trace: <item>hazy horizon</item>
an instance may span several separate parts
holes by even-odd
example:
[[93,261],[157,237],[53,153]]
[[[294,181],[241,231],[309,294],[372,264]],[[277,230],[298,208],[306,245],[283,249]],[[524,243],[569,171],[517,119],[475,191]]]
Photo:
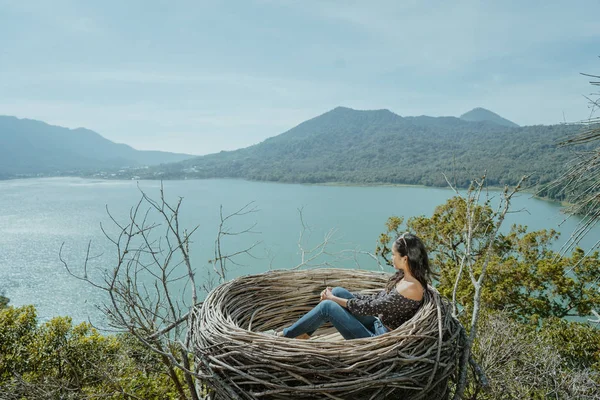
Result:
[[[52,126],[56,126],[60,128],[68,129],[72,131],[80,129],[83,129],[95,132],[105,138],[109,139],[100,132],[92,128],[83,126],[75,127],[64,126],[48,123],[48,122],[25,117],[21,117],[9,115],[4,115],[0,114],[0,117],[13,117],[22,120],[30,120],[44,123]],[[237,148],[233,149],[220,149],[210,153],[200,154],[195,154],[187,152],[179,152],[179,153],[198,156],[217,153],[224,150],[227,151],[237,150]],[[127,145],[137,150],[152,151],[166,151],[162,149],[139,149],[128,143],[112,141],[115,143]],[[404,115],[403,117],[453,117],[460,118],[460,115],[452,116],[447,115],[439,116],[413,115],[415,116]],[[290,127],[281,132],[277,133],[271,137],[279,135],[297,127],[301,123],[306,121],[301,121],[300,123]],[[307,119],[307,121],[322,115],[334,110],[335,109],[328,110]],[[386,110],[396,114],[391,110],[387,109],[369,110],[364,110],[352,109],[356,111],[377,111]],[[270,137],[261,139],[259,142],[249,144],[248,147],[257,144]],[[339,106],[335,108],[349,108],[344,106]],[[467,111],[471,111],[479,107],[473,109]],[[485,109],[488,111],[494,111]]]
[[382,1],[368,3],[331,1],[299,2],[284,0],[261,0],[218,3],[182,1],[175,3],[132,1],[124,5],[113,0],[97,4],[63,0],[55,2],[0,0],[0,113],[75,129],[79,127],[90,129],[115,142],[124,143],[141,150],[159,150],[200,155],[246,147],[290,129],[300,123],[339,106],[361,109],[387,109],[401,116],[457,116],[480,106],[520,125],[551,124],[582,121],[590,115],[585,96],[594,90],[581,73],[597,73],[600,29],[595,17],[600,9],[600,3],[588,1],[574,5],[567,2],[503,2],[499,4],[476,1],[422,3]]

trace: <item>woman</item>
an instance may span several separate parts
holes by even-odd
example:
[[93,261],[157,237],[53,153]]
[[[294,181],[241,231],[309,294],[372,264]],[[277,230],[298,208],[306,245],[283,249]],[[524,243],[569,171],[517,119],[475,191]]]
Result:
[[345,339],[352,339],[376,336],[394,330],[413,316],[421,306],[425,289],[429,281],[430,269],[426,250],[421,240],[413,234],[405,233],[397,238],[392,246],[393,266],[397,271],[390,279],[386,285],[386,289],[374,295],[368,295],[350,292],[343,288],[337,287],[333,288],[327,287],[321,294],[321,302],[291,326],[276,334],[279,336],[307,339],[322,325],[330,321]]

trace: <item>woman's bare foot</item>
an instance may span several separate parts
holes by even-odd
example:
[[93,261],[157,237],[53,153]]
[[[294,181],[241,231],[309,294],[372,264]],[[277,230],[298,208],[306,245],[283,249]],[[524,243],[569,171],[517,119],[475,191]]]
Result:
[[296,339],[299,339],[306,340],[311,338],[311,336],[305,333],[306,334],[302,334],[296,337]]

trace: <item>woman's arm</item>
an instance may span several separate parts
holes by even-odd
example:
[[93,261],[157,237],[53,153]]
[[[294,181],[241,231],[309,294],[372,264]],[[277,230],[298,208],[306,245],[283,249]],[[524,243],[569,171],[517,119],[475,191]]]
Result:
[[327,287],[321,294],[321,300],[331,300],[335,302],[345,308],[347,308],[347,304],[348,300],[346,299],[335,296],[332,293],[332,289],[331,287]]

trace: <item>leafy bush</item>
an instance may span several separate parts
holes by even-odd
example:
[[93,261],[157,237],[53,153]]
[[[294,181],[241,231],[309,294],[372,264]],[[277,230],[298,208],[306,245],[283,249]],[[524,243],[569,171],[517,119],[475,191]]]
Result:
[[[525,226],[515,226],[506,234],[501,234],[491,243],[486,241],[486,228],[492,215],[492,208],[486,202],[476,207],[471,253],[478,264],[485,248],[491,244],[493,252],[487,271],[488,276],[482,296],[484,316],[477,329],[478,334],[473,349],[474,356],[490,380],[490,391],[484,392],[474,373],[465,396],[471,399],[600,399],[600,330],[589,324],[565,320],[569,316],[584,316],[600,306],[600,295],[597,284],[600,279],[600,255],[596,252],[586,256],[583,250],[576,248],[570,256],[563,256],[551,250],[550,244],[558,238],[558,233],[552,230],[528,232]],[[455,196],[436,208],[432,217],[421,216],[412,218],[390,217],[386,223],[386,230],[380,236],[376,252],[389,263],[391,243],[399,233],[409,230],[421,237],[429,250],[433,267],[439,275],[436,284],[439,291],[448,298],[452,298],[461,255],[464,251],[465,201]],[[456,289],[456,299],[462,311],[459,317],[467,327],[473,307],[473,287],[468,274],[464,274]]]
[[73,325],[69,317],[58,317],[42,324],[38,324],[35,308],[31,306],[10,307],[0,310],[0,394],[9,399],[86,399],[90,398],[129,399],[132,395],[142,398],[176,399],[177,395],[168,378],[158,357],[141,346],[127,334],[103,336],[88,323]]
[[[487,269],[488,278],[484,283],[482,298],[483,306],[489,310],[503,311],[515,319],[536,324],[547,318],[589,315],[592,309],[600,307],[600,295],[596,283],[600,281],[600,254],[596,252],[586,256],[583,250],[578,248],[569,256],[563,256],[550,249],[551,243],[558,238],[558,233],[552,230],[544,230],[529,232],[525,226],[514,225],[509,233],[499,235],[493,244],[494,253]],[[463,230],[466,210],[464,200],[454,196],[444,204],[437,207],[431,217],[419,216],[410,218],[404,223],[403,217],[390,217],[386,223],[386,231],[380,235],[376,252],[388,261],[391,250],[390,243],[401,232],[408,230],[418,235],[424,242],[430,254],[432,265],[439,274],[438,290],[448,298],[452,297],[460,259],[464,246]],[[477,228],[473,232],[474,241],[470,253],[477,259],[487,246],[485,231],[492,213],[491,206],[483,204],[476,209]],[[472,308],[473,290],[468,274],[464,274],[457,288],[456,298],[463,310],[463,318],[468,319]]]

